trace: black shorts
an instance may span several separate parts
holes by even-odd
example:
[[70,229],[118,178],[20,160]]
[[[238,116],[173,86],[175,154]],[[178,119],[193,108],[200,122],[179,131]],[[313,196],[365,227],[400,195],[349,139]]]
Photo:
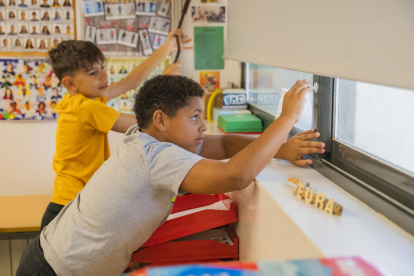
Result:
[[44,256],[43,251],[40,244],[40,236],[37,236],[35,240],[28,245],[21,258],[19,266],[16,273],[16,276],[53,276],[57,275],[49,264],[46,260]]
[[41,224],[41,230],[39,231],[42,231],[44,227],[46,227],[59,213],[63,208],[65,206],[51,202],[48,206],[43,216]]

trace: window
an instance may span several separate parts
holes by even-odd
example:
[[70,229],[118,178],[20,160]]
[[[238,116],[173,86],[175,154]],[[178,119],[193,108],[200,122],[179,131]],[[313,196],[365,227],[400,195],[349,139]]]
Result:
[[[297,79],[306,79],[312,83],[317,82],[319,87],[317,93],[308,93],[306,106],[302,118],[291,131],[291,135],[301,131],[313,128],[317,128],[321,135],[318,139],[326,144],[325,153],[321,154],[312,154],[309,158],[315,159],[314,168],[335,182],[337,176],[345,177],[349,181],[369,192],[371,196],[367,197],[361,196],[367,204],[383,214],[391,206],[400,211],[406,216],[414,218],[414,147],[412,143],[414,135],[414,91],[322,76],[253,64],[245,64],[245,79],[250,109],[256,115],[262,118],[267,118],[263,115],[266,111],[269,117],[265,126],[269,125],[274,119],[281,89],[289,89]],[[414,229],[406,226],[399,214],[393,214],[393,220],[410,232],[414,233]],[[377,205],[379,201],[384,202],[381,206]],[[347,191],[347,186],[340,186]],[[360,197],[355,192],[353,196]]]
[[[306,79],[313,84],[313,75],[311,74],[260,65],[248,63],[246,65],[246,86],[248,93],[248,103],[269,113],[275,116],[282,88],[290,89],[298,79]],[[301,131],[307,130],[313,128],[313,93],[308,93],[306,100],[307,102],[301,119],[295,126]]]
[[414,175],[414,148],[413,144],[414,136],[414,91],[371,84],[338,79],[336,81],[336,107],[335,130],[334,137],[339,141],[361,150],[380,159]]

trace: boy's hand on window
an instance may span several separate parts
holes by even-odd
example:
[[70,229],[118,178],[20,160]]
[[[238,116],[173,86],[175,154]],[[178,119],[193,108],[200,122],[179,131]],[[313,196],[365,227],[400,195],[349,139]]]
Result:
[[163,70],[162,75],[181,75],[181,63],[177,62],[169,65]]
[[303,155],[313,153],[325,153],[325,144],[321,142],[309,141],[311,139],[319,137],[321,135],[313,129],[297,134],[284,143],[276,154],[275,158],[287,160],[297,166],[302,167],[306,167],[312,164],[312,160],[303,160]]
[[192,41],[192,39],[190,38],[188,38],[188,36],[183,34],[181,29],[176,29],[169,33],[166,41],[164,45],[168,48],[168,52],[170,53],[172,52],[176,52],[178,49],[177,43],[175,35],[178,35],[180,39],[181,50],[184,50],[193,49],[193,47],[184,47],[183,45],[188,43]]

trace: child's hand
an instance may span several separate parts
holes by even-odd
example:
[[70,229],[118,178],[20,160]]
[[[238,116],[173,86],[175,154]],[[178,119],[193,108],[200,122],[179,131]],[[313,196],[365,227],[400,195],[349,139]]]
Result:
[[177,62],[169,65],[163,70],[162,75],[181,75],[181,63]]
[[282,111],[281,116],[285,116],[293,118],[297,123],[301,117],[304,108],[305,102],[305,98],[308,91],[310,91],[308,87],[310,83],[305,80],[298,80],[292,87],[285,95],[283,102]]
[[303,160],[303,155],[313,153],[325,153],[325,144],[321,142],[309,141],[311,139],[316,138],[321,135],[313,129],[295,135],[282,145],[276,155],[275,158],[286,160],[292,163],[297,166],[301,167],[305,167],[312,164],[312,160]]
[[188,36],[183,34],[181,29],[176,29],[169,33],[166,41],[164,44],[168,49],[168,51],[169,53],[174,52],[178,50],[178,48],[175,35],[178,35],[180,39],[181,49],[182,50],[193,49],[193,47],[185,47],[181,45],[186,44],[192,41],[191,37],[189,40]]

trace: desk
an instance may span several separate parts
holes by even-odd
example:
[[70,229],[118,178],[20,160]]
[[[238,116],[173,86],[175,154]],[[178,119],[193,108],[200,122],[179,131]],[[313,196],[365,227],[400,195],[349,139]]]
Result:
[[[311,168],[299,168],[287,162],[275,159],[257,176],[256,181],[242,191],[228,193],[237,206],[240,221],[235,225],[235,229],[240,239],[240,261],[249,261],[282,259],[313,258],[347,256],[358,256],[362,257],[387,275],[413,275],[414,267],[414,238],[392,222],[363,203]],[[333,198],[345,208],[341,216],[333,216],[293,196],[294,185],[287,181],[287,177],[295,177],[309,181],[312,188],[323,193],[329,198]],[[206,123],[209,129],[207,134],[217,134],[214,123]]]
[[40,231],[40,225],[43,214],[52,198],[52,195],[33,195],[29,196],[0,196],[0,232],[17,232],[36,231]]

